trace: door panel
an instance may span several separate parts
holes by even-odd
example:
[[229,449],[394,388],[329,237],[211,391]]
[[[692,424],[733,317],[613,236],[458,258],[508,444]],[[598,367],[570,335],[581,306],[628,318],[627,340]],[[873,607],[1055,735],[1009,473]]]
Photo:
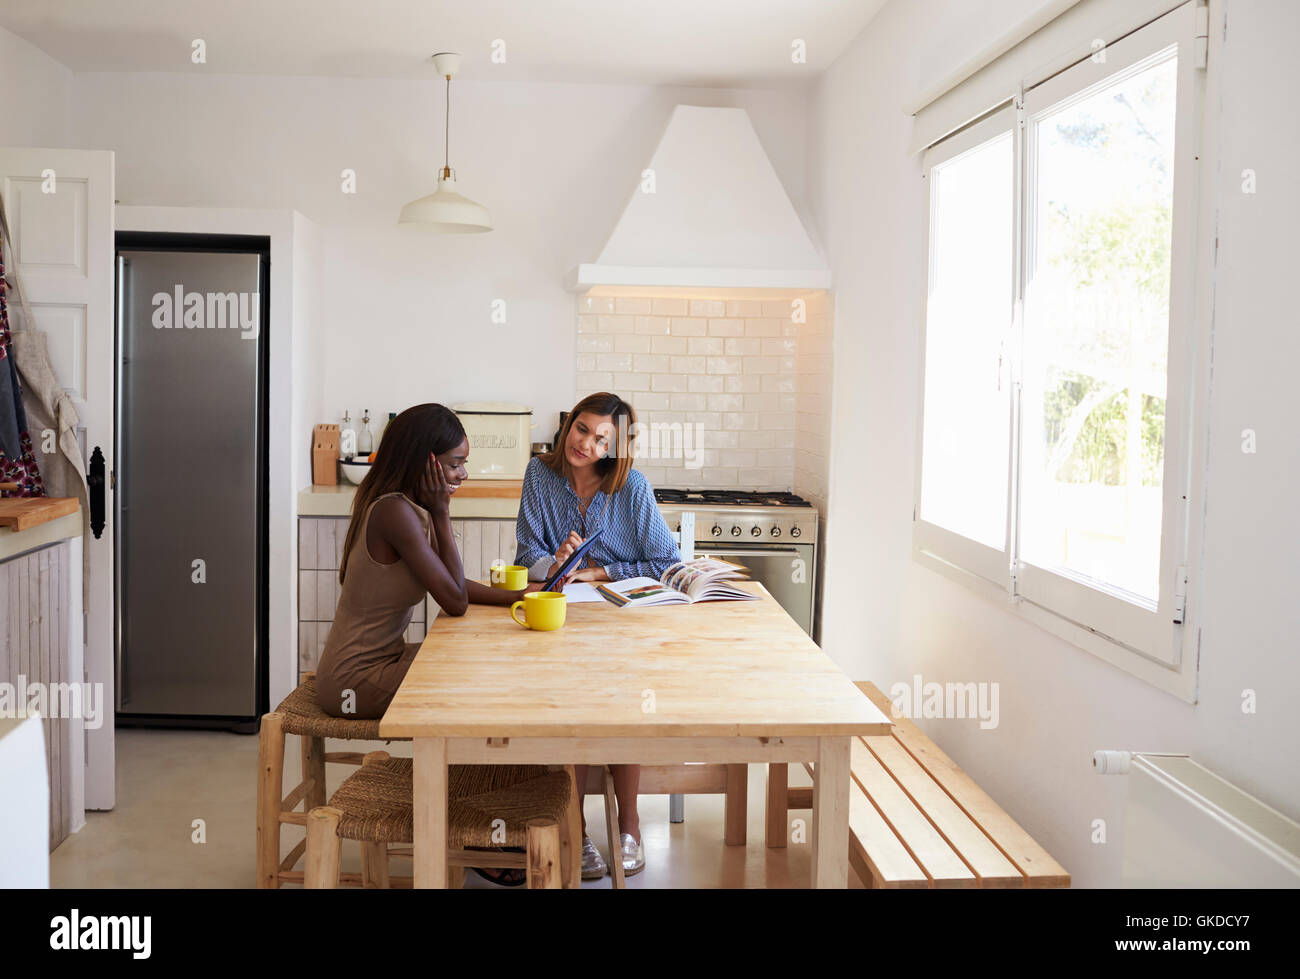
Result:
[[[112,809],[115,803],[114,740],[113,534],[112,519],[114,420],[114,326],[113,243],[114,157],[110,151],[55,149],[0,148],[0,183],[14,241],[12,264],[19,276],[38,328],[48,332],[51,363],[62,385],[69,390],[80,417],[83,465],[96,445],[104,452],[110,477],[106,484],[108,524],[101,536],[88,539],[89,592],[84,629],[72,628],[73,659],[82,657],[83,632],[85,641],[83,667],[88,682],[100,685],[104,713],[99,727],[86,731],[86,809]],[[15,302],[10,307],[12,328],[26,328],[21,307]],[[39,433],[32,433],[39,457]]]

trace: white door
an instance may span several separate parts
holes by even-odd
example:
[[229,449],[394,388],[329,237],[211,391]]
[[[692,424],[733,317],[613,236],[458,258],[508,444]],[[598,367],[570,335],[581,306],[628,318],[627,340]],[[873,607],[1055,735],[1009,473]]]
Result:
[[[86,731],[86,808],[104,810],[115,806],[114,739],[115,671],[113,603],[113,480],[115,343],[114,292],[114,153],[94,150],[0,148],[0,184],[16,254],[5,256],[6,268],[16,268],[37,326],[47,334],[53,369],[74,400],[84,429],[83,460],[89,472],[91,455],[98,446],[105,460],[104,528],[85,542],[89,553],[89,595],[86,611],[84,666],[88,682],[102,686],[102,724]],[[8,304],[12,329],[25,326],[18,302]]]

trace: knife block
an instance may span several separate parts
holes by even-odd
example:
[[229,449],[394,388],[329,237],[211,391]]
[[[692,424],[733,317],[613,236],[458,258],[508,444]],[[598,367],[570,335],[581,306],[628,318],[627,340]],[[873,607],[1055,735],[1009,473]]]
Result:
[[314,429],[313,437],[312,460],[313,485],[337,485],[338,481],[337,463],[340,457],[340,430],[338,424],[317,424]]

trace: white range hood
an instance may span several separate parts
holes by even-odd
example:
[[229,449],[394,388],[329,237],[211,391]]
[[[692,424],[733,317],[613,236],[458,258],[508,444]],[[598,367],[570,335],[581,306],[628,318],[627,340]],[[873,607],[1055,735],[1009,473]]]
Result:
[[653,193],[644,191],[646,176],[639,176],[636,189],[595,263],[578,265],[569,275],[568,287],[576,291],[614,292],[624,287],[663,289],[754,290],[829,289],[831,274],[808,236],[759,141],[744,109],[677,105],[646,169],[653,173]]

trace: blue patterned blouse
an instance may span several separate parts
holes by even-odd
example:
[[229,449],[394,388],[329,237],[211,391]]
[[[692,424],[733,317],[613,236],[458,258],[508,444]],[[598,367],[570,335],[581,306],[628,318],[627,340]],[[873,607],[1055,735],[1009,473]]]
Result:
[[623,488],[611,495],[598,490],[587,509],[585,523],[580,511],[578,496],[566,478],[550,469],[536,457],[527,464],[516,528],[517,548],[515,563],[532,568],[545,557],[542,573],[572,529],[585,539],[601,527],[604,533],[588,553],[613,581],[639,576],[659,577],[669,566],[681,560],[680,552],[656,504],[650,484],[639,470],[631,469]]

